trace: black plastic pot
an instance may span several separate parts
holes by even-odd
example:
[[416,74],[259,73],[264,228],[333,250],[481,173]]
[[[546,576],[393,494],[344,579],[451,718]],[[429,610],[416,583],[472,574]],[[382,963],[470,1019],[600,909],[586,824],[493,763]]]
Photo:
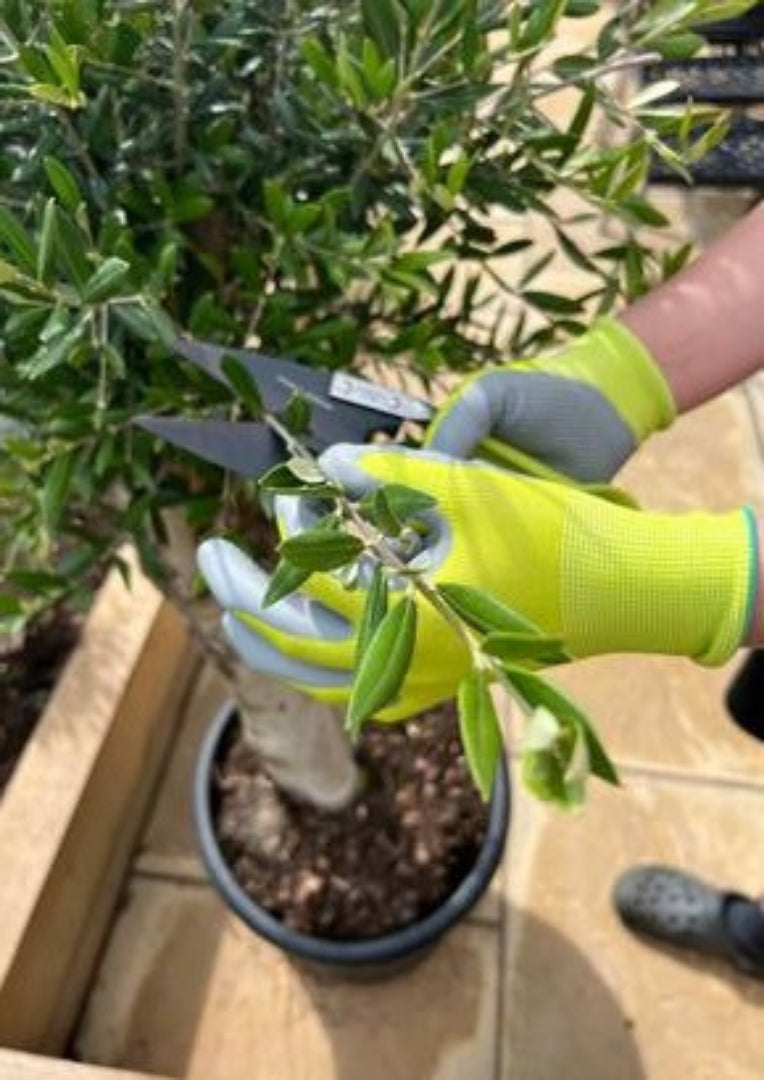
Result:
[[423,957],[447,931],[465,917],[487,889],[502,855],[508,828],[510,809],[510,787],[506,763],[502,760],[492,797],[486,837],[473,867],[440,907],[416,923],[376,938],[363,940],[328,940],[293,931],[250,898],[239,885],[222,855],[214,829],[212,774],[222,744],[237,716],[235,705],[231,702],[223,707],[213,722],[200,748],[194,780],[193,805],[194,818],[203,860],[214,884],[227,903],[248,927],[295,958],[313,963],[354,978],[376,978],[393,974]]
[[732,717],[741,728],[756,739],[764,741],[764,650],[757,649],[751,651],[733,678],[726,695],[726,705]]

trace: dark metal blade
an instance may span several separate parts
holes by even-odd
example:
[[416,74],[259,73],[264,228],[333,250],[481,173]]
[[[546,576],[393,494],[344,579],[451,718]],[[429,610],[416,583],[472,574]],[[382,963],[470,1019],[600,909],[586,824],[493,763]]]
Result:
[[[230,387],[229,381],[222,370],[222,361],[228,356],[238,360],[256,383],[264,404],[269,411],[276,412],[283,408],[296,392],[302,393],[310,403],[325,406],[331,374],[323,370],[312,368],[294,361],[270,357],[253,350],[224,347],[188,338],[178,338],[175,344],[176,351],[212,377]],[[311,396],[317,398],[316,402],[311,402]]]
[[311,442],[314,448],[322,449],[337,442],[365,442],[376,432],[397,433],[401,423],[401,417],[364,404],[338,399],[329,391],[336,374],[291,360],[271,357],[249,349],[229,348],[180,337],[175,344],[176,351],[209,375],[226,385],[231,386],[222,369],[222,362],[228,355],[238,359],[256,383],[266,409],[274,413],[280,412],[297,393],[304,397],[311,409]]
[[274,432],[264,424],[256,422],[234,422],[210,420],[190,420],[166,417],[138,417],[135,422],[146,431],[209,462],[244,476],[257,478],[263,475],[274,465],[286,457],[282,442]]

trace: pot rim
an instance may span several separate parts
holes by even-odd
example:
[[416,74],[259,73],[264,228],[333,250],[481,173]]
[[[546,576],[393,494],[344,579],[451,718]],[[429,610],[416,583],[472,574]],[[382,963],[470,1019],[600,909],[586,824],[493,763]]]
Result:
[[237,881],[223,856],[215,833],[211,810],[210,779],[221,740],[239,712],[234,701],[227,701],[212,722],[201,744],[195,770],[193,788],[193,815],[204,864],[215,885],[234,912],[254,931],[287,952],[305,959],[335,966],[353,966],[370,963],[386,963],[419,951],[433,943],[469,912],[487,889],[503,853],[510,813],[510,784],[506,759],[502,755],[497,772],[484,842],[473,865],[452,893],[433,911],[417,922],[374,938],[355,940],[323,939],[289,928],[249,897]]

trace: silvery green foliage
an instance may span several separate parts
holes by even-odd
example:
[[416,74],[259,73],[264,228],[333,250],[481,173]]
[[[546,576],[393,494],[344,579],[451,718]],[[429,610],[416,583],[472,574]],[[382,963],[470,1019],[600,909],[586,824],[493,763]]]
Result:
[[[581,330],[592,311],[604,311],[682,265],[688,249],[658,256],[643,232],[663,222],[642,191],[651,153],[696,155],[721,136],[724,126],[706,110],[665,108],[654,94],[627,107],[615,100],[603,75],[656,55],[690,53],[699,46],[692,25],[741,10],[748,4],[676,0],[623,4],[607,19],[598,0],[326,0],[1,0],[0,7],[0,414],[20,425],[5,436],[0,464],[3,586],[0,618],[13,626],[62,594],[89,586],[94,570],[115,561],[121,540],[133,537],[150,572],[160,577],[158,510],[182,504],[195,529],[206,530],[221,514],[221,474],[159,444],[130,423],[135,414],[229,412],[230,396],[174,359],[166,345],[176,328],[227,344],[256,339],[266,351],[332,367],[350,367],[360,358],[418,373],[425,380],[513,352],[527,354]],[[584,253],[551,202],[560,187],[575,190],[594,215],[611,215],[626,226],[624,241]],[[538,284],[550,261],[574,263],[586,282],[581,295],[559,295]],[[594,46],[583,55],[560,50],[570,18],[598,19]],[[572,86],[578,107],[564,128],[546,118],[544,102],[560,86]],[[548,218],[555,244],[534,250],[523,221],[532,214]],[[231,478],[224,487],[222,513],[229,524],[250,493]],[[604,110],[619,138],[606,148],[593,141],[593,118]],[[510,235],[495,226],[501,210],[517,215]],[[503,297],[518,314],[500,318]]]

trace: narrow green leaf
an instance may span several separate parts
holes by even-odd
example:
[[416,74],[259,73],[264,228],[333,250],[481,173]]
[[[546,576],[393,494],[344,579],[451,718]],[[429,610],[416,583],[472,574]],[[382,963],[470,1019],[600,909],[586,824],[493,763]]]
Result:
[[399,483],[389,483],[380,488],[384,492],[387,503],[393,513],[404,523],[437,506],[437,499],[420,490]]
[[73,214],[77,211],[83,199],[76,180],[68,168],[53,156],[48,155],[42,160],[48,180],[61,203]]
[[563,641],[559,638],[526,632],[489,632],[480,645],[486,654],[508,660],[535,660],[549,664],[566,662],[569,658],[563,648]]
[[54,275],[57,241],[57,221],[55,200],[51,198],[47,201],[43,212],[37,257],[36,275],[38,280],[49,285]]
[[523,299],[540,310],[563,315],[569,315],[576,314],[582,311],[582,306],[579,300],[540,290],[525,290],[522,294]]
[[366,519],[374,524],[387,536],[398,536],[402,529],[402,523],[392,510],[388,503],[385,492],[381,487],[365,494],[359,505],[359,511]]
[[88,303],[98,303],[118,294],[123,283],[130,270],[130,265],[125,260],[115,257],[109,257],[99,266],[86,283],[82,291],[82,299]]
[[632,194],[620,200],[614,208],[619,215],[626,220],[638,224],[656,227],[666,227],[669,223],[668,218],[650,202],[642,196],[636,194]]
[[501,730],[490,691],[489,674],[482,671],[472,671],[461,680],[457,697],[460,735],[472,776],[483,799],[487,802],[492,792],[496,771],[503,749]]
[[283,410],[281,417],[288,430],[295,435],[302,435],[310,429],[311,417],[311,410],[310,405],[306,398],[299,391],[294,393]]
[[542,705],[559,719],[568,719],[580,730],[586,742],[591,764],[591,772],[605,782],[615,785],[619,784],[618,774],[594,730],[591,722],[581,709],[557,687],[531,672],[507,665],[504,670],[513,688],[526,702],[529,712]]
[[568,808],[580,802],[580,791],[569,792],[564,777],[578,737],[575,729],[569,724],[564,724],[552,713],[544,707],[539,707],[533,712],[524,735],[521,753],[522,776],[525,787],[540,800]]
[[20,64],[25,73],[40,83],[49,83],[54,77],[54,73],[46,57],[38,46],[22,44],[19,49]]
[[244,404],[251,417],[256,420],[262,417],[264,408],[261,395],[255,381],[243,364],[234,356],[225,356],[221,362],[221,369],[238,396]]
[[60,365],[69,362],[75,350],[82,344],[86,327],[86,319],[82,316],[72,324],[66,322],[66,329],[47,340],[41,340],[40,346],[34,353],[19,364],[18,370],[26,379],[33,380],[38,379]]
[[79,65],[77,49],[66,42],[54,26],[49,30],[50,40],[45,50],[47,58],[61,83],[73,97],[79,90]]
[[691,58],[706,45],[706,39],[695,33],[689,31],[671,35],[653,42],[651,48],[658,52],[667,60],[681,60]]
[[521,632],[544,636],[544,632],[529,620],[490,594],[476,588],[456,583],[440,583],[437,590],[452,609],[469,625],[485,634],[492,631],[509,633]]
[[263,197],[268,218],[276,226],[278,230],[286,232],[288,228],[290,215],[290,205],[291,201],[282,184],[277,180],[266,179],[263,183]]
[[264,491],[275,494],[298,495],[306,494],[316,496],[330,496],[340,494],[340,490],[326,481],[320,484],[313,479],[304,479],[297,475],[291,462],[277,464],[258,480],[258,486]]
[[520,41],[520,49],[525,50],[533,49],[539,46],[550,37],[557,21],[563,13],[568,0],[534,0],[533,4],[529,6],[530,14],[522,33]]
[[263,607],[269,607],[298,589],[311,575],[312,571],[296,566],[285,559],[281,559],[272,574],[270,582],[263,599]]
[[321,485],[326,485],[327,479],[317,463],[309,458],[303,457],[293,456],[286,463],[287,469],[297,478],[307,484],[312,486]]
[[599,269],[571,238],[571,237],[560,228],[555,225],[555,234],[560,245],[565,254],[572,263],[580,269],[590,273],[600,273]]
[[0,243],[3,243],[14,257],[22,270],[26,273],[37,275],[37,257],[33,242],[21,224],[9,210],[4,207],[0,207]]
[[356,674],[347,710],[346,725],[351,734],[356,734],[364,722],[375,715],[394,699],[401,687],[408,671],[415,643],[417,613],[415,599],[407,595],[384,615],[369,643]]
[[30,95],[36,99],[51,105],[68,109],[80,108],[85,102],[84,96],[80,93],[74,95],[68,90],[54,84],[40,83],[33,83],[29,88]]
[[716,22],[735,18],[744,14],[757,5],[755,0],[701,0],[695,5],[696,9],[690,23],[695,26],[703,25],[709,22]]
[[387,579],[381,565],[376,563],[370,584],[366,594],[363,611],[357,632],[354,667],[358,669],[372,639],[388,610],[389,593]]
[[0,593],[0,617],[6,618],[23,614],[23,606],[20,601],[16,598],[6,594]]
[[361,7],[364,31],[375,44],[382,58],[396,58],[400,45],[400,35],[399,15],[396,7],[395,0],[361,0]]
[[359,538],[331,529],[318,527],[284,540],[280,546],[281,554],[296,566],[311,571],[326,571],[338,568],[358,557],[364,549],[363,543]]
[[[582,88],[581,99],[566,132],[572,143],[571,149],[577,147],[588,126],[590,120],[592,116],[597,96],[595,83],[589,82]],[[566,160],[568,155],[566,154],[563,159]]]
[[301,45],[301,53],[319,80],[332,89],[336,89],[338,82],[334,60],[326,51],[322,44],[315,37],[305,38]]
[[132,303],[128,304],[120,302],[112,307],[112,312],[127,328],[136,337],[151,344],[162,343],[171,347],[176,337],[176,331],[171,319],[160,309],[150,304]]
[[41,509],[44,525],[49,533],[54,533],[59,523],[63,509],[69,490],[74,470],[75,458],[73,453],[67,453],[56,458],[46,474],[40,494]]
[[564,15],[571,18],[584,18],[595,14],[601,9],[601,0],[566,0]]
[[27,570],[16,570],[8,573],[7,578],[8,583],[35,594],[50,593],[58,591],[64,583],[58,575],[41,571]]
[[72,217],[58,205],[56,211],[56,227],[59,239],[57,252],[63,271],[71,282],[81,289],[92,275],[92,264],[88,255],[88,246],[81,230]]

